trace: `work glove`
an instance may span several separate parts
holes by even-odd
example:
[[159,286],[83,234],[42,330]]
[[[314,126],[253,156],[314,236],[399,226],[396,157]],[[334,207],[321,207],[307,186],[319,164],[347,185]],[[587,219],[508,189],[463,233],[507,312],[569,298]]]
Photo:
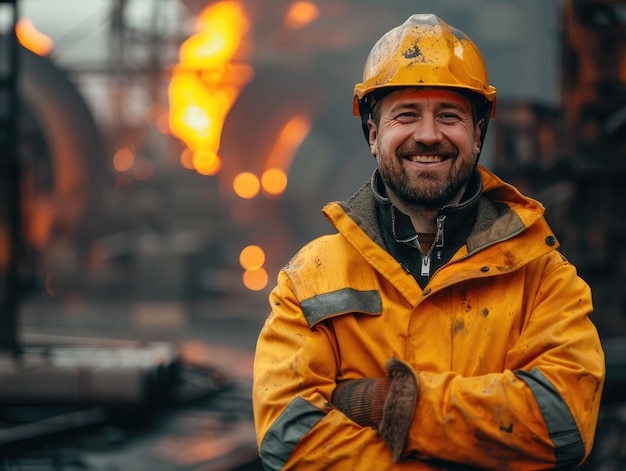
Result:
[[383,439],[392,453],[394,463],[399,462],[405,449],[409,430],[413,418],[417,397],[418,389],[416,375],[408,364],[396,358],[391,358],[386,365],[388,375],[384,378],[365,378],[345,381],[338,383],[331,399],[333,406],[359,425],[375,428]]

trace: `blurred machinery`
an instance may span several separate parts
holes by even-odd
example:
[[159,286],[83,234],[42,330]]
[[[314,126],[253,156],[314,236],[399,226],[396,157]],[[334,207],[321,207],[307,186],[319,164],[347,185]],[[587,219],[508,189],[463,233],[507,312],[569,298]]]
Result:
[[549,217],[568,257],[576,264],[582,275],[593,287],[596,309],[594,319],[604,337],[626,336],[626,295],[621,287],[626,276],[626,225],[623,215],[623,206],[626,199],[623,182],[626,177],[626,2],[622,0],[564,0],[561,6],[561,107],[554,107],[539,103],[519,102],[505,102],[499,107],[496,128],[496,170],[528,193],[537,197],[546,205]]
[[[0,335],[0,348],[10,353],[16,352],[17,347],[16,335],[17,329],[15,315],[19,298],[19,267],[21,255],[21,208],[19,204],[21,173],[16,151],[17,117],[17,76],[18,48],[16,39],[2,42],[0,53],[0,101],[4,104],[0,110],[0,154],[3,158],[0,162],[0,192],[1,207],[0,212],[0,312],[3,324]],[[2,33],[10,38],[17,19],[17,13],[15,2],[2,2],[1,7],[8,11],[8,20],[4,21]]]
[[516,184],[525,193],[535,197],[545,204],[547,217],[562,243],[562,251],[577,267],[581,275],[592,287],[594,298],[593,319],[601,335],[606,354],[607,375],[597,439],[593,454],[584,469],[625,469],[626,457],[623,446],[626,424],[624,417],[624,389],[626,383],[626,294],[623,288],[626,277],[626,221],[624,217],[626,166],[626,0],[563,0],[561,6],[561,104],[556,106],[521,101],[500,103],[495,124],[495,170],[506,179]]
[[566,154],[570,156],[571,178],[576,190],[568,216],[571,222],[566,241],[582,271],[593,286],[601,332],[606,336],[626,336],[626,295],[622,288],[622,282],[626,277],[626,221],[623,216],[623,208],[626,197],[624,182],[626,177],[626,4],[624,0],[602,1],[578,1],[565,2],[563,13],[563,35],[564,39],[562,75],[562,97],[565,128],[563,143]]
[[[257,456],[247,397],[233,380],[212,365],[188,361],[174,345],[166,342],[117,340],[113,339],[21,335],[17,318],[20,304],[30,294],[45,289],[50,293],[49,279],[41,278],[42,255],[60,248],[62,260],[74,252],[85,253],[104,221],[93,227],[93,209],[102,207],[103,188],[111,183],[105,163],[106,144],[85,102],[68,75],[47,59],[20,46],[14,33],[18,18],[18,0],[1,0],[0,13],[3,22],[0,36],[0,468],[37,466],[41,469],[70,469],[90,467],[95,458],[66,456],[68,448],[81,447],[85,453],[97,442],[102,446],[111,446],[111,438],[92,431],[97,427],[113,428],[127,437],[150,430],[156,420],[175,428],[178,419],[171,409],[184,407],[216,425],[214,430],[197,429],[209,445],[213,442],[216,450],[202,458],[208,469],[253,469]],[[134,459],[149,467],[151,458],[129,458],[129,465],[137,470]],[[62,245],[70,240],[80,241],[69,253]],[[202,459],[196,456],[188,465],[197,465]],[[182,459],[172,456],[172,467]],[[90,432],[86,444],[81,435]]]

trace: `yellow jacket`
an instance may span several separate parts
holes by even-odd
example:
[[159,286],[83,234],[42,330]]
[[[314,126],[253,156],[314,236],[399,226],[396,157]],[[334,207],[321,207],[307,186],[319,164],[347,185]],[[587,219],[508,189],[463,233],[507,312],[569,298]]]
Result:
[[[260,454],[266,470],[419,470],[454,469],[458,463],[493,470],[544,469],[579,464],[591,452],[605,373],[604,356],[596,329],[589,318],[593,306],[589,286],[578,277],[575,269],[557,250],[558,244],[544,218],[544,208],[479,166],[484,186],[477,223],[466,243],[449,261],[435,272],[424,290],[376,241],[375,229],[363,223],[369,215],[352,216],[356,210],[345,203],[329,203],[323,211],[339,233],[321,237],[305,246],[279,274],[277,286],[270,295],[271,312],[258,339],[254,370],[253,403]],[[403,462],[392,464],[391,455],[376,430],[359,426],[329,404],[337,380],[386,376],[385,363],[391,356],[406,360],[416,373],[420,390]],[[366,186],[356,194],[362,200],[374,199]]]

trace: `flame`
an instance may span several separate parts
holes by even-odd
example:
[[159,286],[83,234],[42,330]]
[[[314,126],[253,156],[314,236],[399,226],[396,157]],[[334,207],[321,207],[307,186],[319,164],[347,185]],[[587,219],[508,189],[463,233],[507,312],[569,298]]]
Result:
[[[182,141],[194,155],[193,162],[199,163],[193,167],[201,174],[210,175],[217,173],[221,167],[221,163],[218,152],[220,146],[222,130],[228,113],[245,85],[250,81],[253,75],[253,68],[248,64],[236,61],[238,57],[249,54],[246,38],[249,28],[249,21],[241,4],[236,1],[222,1],[209,6],[202,11],[196,22],[197,32],[181,44],[179,52],[179,62],[174,69],[169,88],[169,100],[170,104],[169,121],[170,131]],[[210,165],[206,162],[210,155]]]
[[290,119],[283,127],[278,135],[269,155],[265,165],[266,169],[262,177],[263,188],[267,194],[274,196],[281,194],[285,189],[287,185],[287,176],[292,162],[296,152],[310,131],[312,124],[311,120],[307,115],[299,114]]
[[38,55],[43,56],[47,55],[51,50],[53,46],[53,42],[51,38],[42,33],[36,28],[31,20],[27,18],[22,18],[17,21],[15,28],[15,31],[18,41],[26,48]]
[[307,115],[299,114],[290,119],[283,127],[279,134],[269,155],[266,166],[268,168],[280,168],[284,170],[288,170],[297,150],[310,131],[312,125],[311,120]]

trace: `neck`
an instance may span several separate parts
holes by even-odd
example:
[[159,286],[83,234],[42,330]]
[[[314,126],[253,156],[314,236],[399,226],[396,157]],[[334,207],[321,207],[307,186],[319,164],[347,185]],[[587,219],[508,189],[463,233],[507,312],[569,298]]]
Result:
[[435,220],[438,213],[438,209],[419,207],[412,205],[407,205],[400,202],[392,202],[393,204],[410,218],[412,224],[416,232],[421,233],[436,233],[436,222]]
[[[416,232],[421,233],[434,233],[437,231],[436,218],[440,211],[440,209],[427,207],[420,205],[408,203],[396,197],[390,189],[387,189],[388,196],[391,203],[410,218],[412,224]],[[460,200],[463,194],[464,189],[448,204],[457,204]]]

